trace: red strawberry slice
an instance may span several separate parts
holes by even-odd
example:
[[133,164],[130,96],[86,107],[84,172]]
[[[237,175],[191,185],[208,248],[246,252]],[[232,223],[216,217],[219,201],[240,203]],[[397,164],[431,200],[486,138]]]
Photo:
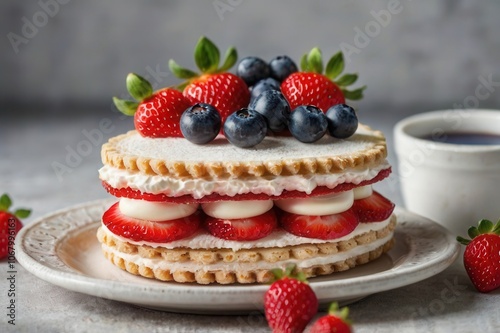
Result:
[[[255,194],[251,193],[232,196],[219,195],[214,193],[206,196],[200,199],[196,199],[189,195],[185,195],[177,197],[172,197],[167,194],[161,193],[157,194],[145,193],[127,187],[118,189],[113,187],[104,181],[102,183],[105,190],[115,197],[124,197],[132,199],[141,199],[149,201],[160,201],[176,203],[198,203],[222,201],[258,200],[269,200],[269,196],[265,194]],[[347,191],[357,187],[363,186],[375,183],[389,176],[391,169],[389,168],[379,172],[377,176],[370,180],[364,181],[358,184],[346,183],[340,184],[332,189],[322,186],[316,188],[309,194],[298,191],[285,191],[274,199],[298,198],[309,197],[332,194],[334,193]]]
[[360,222],[378,222],[383,221],[390,217],[395,207],[395,204],[377,192],[375,190],[372,195],[366,198],[362,199],[355,200],[352,208],[357,215]]
[[359,221],[352,208],[344,212],[336,214],[320,216],[313,216],[299,215],[286,212],[282,212],[281,219],[281,226],[287,231],[295,235],[310,238],[327,240],[336,239],[351,233],[358,225]]
[[213,236],[228,240],[245,241],[256,240],[264,237],[270,234],[277,226],[277,220],[273,209],[272,209],[265,213],[254,217],[237,219],[220,219],[207,216],[205,223],[206,228]]
[[198,211],[188,217],[165,221],[156,222],[134,218],[123,215],[120,211],[117,203],[114,203],[103,215],[102,220],[104,225],[113,233],[134,241],[144,241],[158,243],[170,242],[188,237],[195,233],[199,228],[201,217]]

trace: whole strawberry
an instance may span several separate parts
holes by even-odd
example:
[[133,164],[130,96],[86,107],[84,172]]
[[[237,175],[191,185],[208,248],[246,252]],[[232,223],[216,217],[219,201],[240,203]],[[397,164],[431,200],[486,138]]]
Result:
[[114,96],[113,100],[115,105],[120,111],[126,115],[134,116],[134,124],[137,131],[144,137],[182,137],[179,122],[182,114],[191,104],[178,90],[171,88],[166,88],[153,92],[152,86],[147,80],[136,74],[131,73],[126,77],[127,89],[131,95],[136,101],[118,99]]
[[351,323],[348,317],[349,310],[346,306],[339,310],[338,303],[334,302],[329,306],[328,314],[319,318],[311,327],[308,333],[351,333]]
[[206,37],[202,37],[198,42],[195,48],[194,57],[195,62],[201,73],[199,74],[187,69],[180,67],[172,58],[169,62],[170,69],[177,77],[188,80],[178,87],[183,90],[184,95],[192,104],[199,103],[206,103],[215,107],[220,113],[223,125],[226,118],[232,113],[244,107],[248,106],[250,98],[250,93],[247,85],[241,78],[231,73],[227,72],[237,61],[237,52],[235,48],[231,47],[227,50],[222,64],[219,68],[220,56],[220,52],[216,45]]
[[329,108],[338,104],[345,104],[345,99],[358,100],[363,97],[363,90],[367,87],[362,87],[351,91],[346,88],[356,82],[358,77],[358,74],[345,74],[339,77],[344,69],[344,62],[343,55],[340,51],[328,61],[325,71],[323,75],[323,63],[321,51],[317,48],[313,48],[309,53],[304,55],[301,60],[301,71],[293,73],[284,80],[281,85],[282,92],[288,101],[292,110],[301,105],[312,105],[317,107],[326,113]]
[[23,226],[19,219],[28,217],[32,211],[25,209],[16,209],[13,213],[9,212],[12,202],[10,198],[7,194],[3,194],[0,198],[0,259],[3,259],[7,257],[9,253],[9,247],[13,247],[13,243],[14,239],[18,232]]
[[276,332],[284,333],[287,332],[302,332],[309,322],[317,312],[318,308],[318,300],[314,292],[307,282],[303,274],[291,275],[296,266],[292,265],[287,268],[285,272],[279,269],[273,271],[277,280],[274,281],[266,293],[264,302],[265,314],[269,326]]
[[471,240],[466,239],[462,237],[457,237],[457,241],[467,246],[466,247],[463,258],[464,265],[468,275],[474,285],[478,291],[486,293],[494,290],[500,287],[500,221],[495,225],[489,220],[483,219],[478,223],[478,227],[469,227],[468,234]]

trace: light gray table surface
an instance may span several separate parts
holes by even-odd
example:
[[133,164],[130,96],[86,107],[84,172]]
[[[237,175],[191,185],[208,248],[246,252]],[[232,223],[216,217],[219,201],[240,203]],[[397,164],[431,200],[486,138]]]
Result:
[[[0,122],[0,192],[7,192],[12,196],[16,207],[29,207],[33,209],[33,215],[24,222],[28,225],[49,212],[84,202],[109,197],[102,188],[97,177],[97,170],[101,165],[99,154],[101,141],[89,147],[89,153],[58,177],[53,167],[55,162],[64,164],[69,151],[76,148],[81,141],[86,139],[84,132],[98,129],[102,119],[109,118],[112,130],[103,134],[103,140],[132,128],[132,120],[119,118],[109,112],[101,114],[77,118],[51,118],[4,120]],[[78,293],[55,286],[32,275],[17,262],[15,269],[15,303],[16,307],[15,326],[8,323],[8,308],[11,297],[7,296],[10,285],[7,261],[0,261],[0,332],[269,332],[264,316],[255,314],[235,316],[223,315],[213,316],[181,314],[149,310],[131,305]],[[355,332],[500,332],[500,293],[480,294],[473,289],[461,263],[458,259],[454,264],[438,275],[408,286],[372,295],[350,305]],[[393,200],[398,206],[404,206],[397,184],[396,158],[390,147],[388,159],[394,166],[395,171],[389,180],[376,186],[378,190]],[[362,121],[387,133],[388,145],[392,148],[392,127],[398,119],[387,119],[375,114],[365,114]]]

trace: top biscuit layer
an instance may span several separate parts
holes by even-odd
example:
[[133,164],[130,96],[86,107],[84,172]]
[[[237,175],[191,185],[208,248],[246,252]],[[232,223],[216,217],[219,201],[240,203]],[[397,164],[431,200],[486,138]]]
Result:
[[318,141],[312,144],[301,143],[292,137],[267,137],[258,145],[249,149],[244,149],[233,146],[222,135],[208,145],[196,145],[182,138],[143,138],[136,130],[111,138],[102,148],[101,156],[104,164],[134,172],[139,172],[150,175],[166,175],[178,177],[198,178],[205,177],[230,178],[250,175],[259,177],[319,173],[324,174],[339,173],[348,168],[364,168],[374,166],[384,161],[387,154],[385,138],[381,132],[375,131],[361,124],[355,134],[348,139],[338,140],[326,135]]

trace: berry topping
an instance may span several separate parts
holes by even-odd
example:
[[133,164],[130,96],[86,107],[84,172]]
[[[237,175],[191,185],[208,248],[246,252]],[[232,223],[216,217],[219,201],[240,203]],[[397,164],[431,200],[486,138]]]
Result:
[[244,57],[239,63],[237,67],[237,75],[242,78],[249,87],[252,86],[259,81],[266,78],[270,76],[270,70],[268,64],[263,60],[257,57]]
[[358,217],[352,209],[337,214],[318,216],[299,215],[285,212],[282,212],[281,219],[281,226],[287,231],[295,235],[310,238],[327,240],[336,239],[346,235],[350,233],[358,226],[359,222]]
[[13,212],[9,212],[9,208],[10,208],[12,204],[12,200],[7,194],[3,194],[0,198],[0,259],[6,258],[13,252],[14,244],[15,237],[24,224],[19,219],[26,218],[31,214],[31,210],[25,209],[18,209]]
[[318,311],[318,300],[314,292],[302,274],[295,275],[291,273],[295,268],[294,264],[287,267],[285,273],[280,269],[273,270],[276,281],[274,281],[266,292],[264,298],[264,304],[265,314],[269,327],[275,332],[302,332],[306,326]]
[[195,48],[194,56],[195,62],[201,73],[200,75],[190,70],[181,67],[173,60],[169,60],[169,68],[179,78],[187,80],[178,87],[183,90],[183,94],[192,104],[199,103],[206,103],[212,105],[220,112],[223,124],[228,115],[235,111],[248,105],[250,97],[250,93],[246,84],[241,78],[231,73],[226,72],[237,62],[237,50],[231,46],[227,51],[221,66],[219,68],[220,56],[219,48],[204,36],[198,42]]
[[119,209],[119,203],[117,202],[110,207],[103,215],[102,220],[103,224],[114,234],[136,241],[144,241],[158,243],[174,241],[188,237],[198,230],[200,223],[200,214],[198,211],[188,217],[165,221],[156,222],[129,217],[122,214]]
[[330,305],[327,315],[321,317],[316,321],[314,323],[308,333],[350,333],[352,332],[351,328],[352,324],[348,318],[349,311],[347,307],[339,308],[338,303],[334,302]]
[[360,222],[378,222],[383,221],[390,217],[395,207],[395,204],[374,190],[372,194],[367,198],[355,200],[352,209],[356,214]]
[[471,281],[478,291],[485,293],[492,291],[500,287],[500,220],[495,224],[488,220],[484,219],[479,222],[477,227],[469,227],[468,234],[471,240],[458,236],[457,241],[466,246],[463,256],[463,262],[467,273]]
[[247,218],[235,219],[222,219],[206,216],[205,225],[210,234],[216,237],[228,240],[245,241],[255,240],[268,236],[277,226],[277,220],[273,208],[265,213],[257,216]]
[[313,48],[310,53],[303,56],[301,62],[301,67],[302,71],[291,74],[282,82],[281,89],[293,109],[300,105],[313,105],[325,112],[332,106],[338,104],[344,104],[346,98],[352,100],[362,99],[364,87],[351,91],[346,88],[357,81],[357,74],[345,74],[337,78],[344,69],[344,61],[342,53],[340,51],[330,59],[326,65],[325,74],[323,74],[323,62],[321,52],[318,48]]
[[281,82],[293,73],[297,72],[298,70],[297,66],[293,60],[289,57],[285,55],[281,55],[283,56],[278,56],[272,59],[269,64],[270,72],[270,76]]
[[253,100],[265,91],[270,90],[275,90],[280,91],[280,82],[279,82],[272,78],[267,78],[259,81],[251,88],[251,101]]
[[130,95],[138,101],[122,100],[115,97],[113,99],[115,105],[124,115],[134,116],[134,121],[135,127],[140,134],[145,137],[181,137],[182,135],[178,124],[181,116],[185,109],[190,106],[190,102],[184,97],[180,91],[174,89],[168,88],[153,92],[151,84],[147,80],[136,74],[130,73],[127,77],[126,83]]
[[281,92],[276,90],[266,90],[250,103],[249,108],[258,112],[266,118],[269,129],[274,132],[280,132],[287,129],[289,116],[290,116],[290,107],[287,101]]
[[187,140],[196,144],[205,144],[212,141],[218,134],[221,128],[221,118],[219,112],[211,105],[203,103],[198,103],[185,110],[180,119],[180,128],[183,135]]
[[258,112],[254,110],[243,108],[233,113],[229,116],[224,124],[224,134],[230,143],[241,148],[247,148],[252,147],[260,143],[266,135],[267,131],[267,126],[265,117]]
[[288,128],[291,134],[298,140],[305,143],[311,143],[316,141],[323,137],[327,130],[328,124],[325,114],[317,107],[310,105],[301,105],[294,109],[291,114],[289,119]]
[[342,139],[347,138],[351,136],[356,132],[358,125],[358,119],[355,110],[351,107],[347,105],[343,104],[338,104],[329,108],[326,115],[328,122],[328,130],[331,136],[337,138]]

